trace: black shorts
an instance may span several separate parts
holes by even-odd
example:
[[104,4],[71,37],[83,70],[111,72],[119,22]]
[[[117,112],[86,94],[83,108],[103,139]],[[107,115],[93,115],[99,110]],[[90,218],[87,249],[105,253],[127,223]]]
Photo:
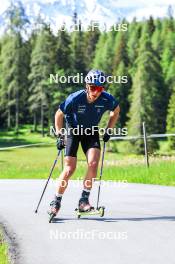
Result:
[[99,134],[94,134],[96,135],[71,135],[67,136],[66,148],[65,155],[66,156],[68,156],[77,157],[77,153],[79,145],[79,142],[81,142],[81,145],[84,153],[86,154],[87,150],[91,148],[96,148],[100,149],[100,145]]

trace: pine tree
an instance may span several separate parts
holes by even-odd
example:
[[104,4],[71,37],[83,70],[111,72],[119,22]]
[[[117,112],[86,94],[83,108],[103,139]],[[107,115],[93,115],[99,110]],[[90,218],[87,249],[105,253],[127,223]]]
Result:
[[[167,124],[167,133],[171,133],[175,134],[175,86],[174,84],[174,88],[171,96],[170,99],[168,107]],[[169,137],[169,139],[168,140],[170,149],[175,149],[175,137]]]
[[33,114],[34,122],[34,129],[36,129],[36,125],[38,112],[40,108],[41,130],[43,136],[44,134],[44,122],[47,116],[47,120],[50,124],[51,115],[50,117],[51,110],[51,106],[52,98],[50,98],[49,82],[49,78],[50,74],[54,72],[55,61],[54,38],[48,26],[44,25],[42,29],[38,33],[34,49],[32,51],[30,68],[31,66],[31,72],[29,76],[30,83],[30,96],[29,100],[30,104],[30,109]]
[[16,4],[15,1],[11,1],[9,8],[5,11],[4,15],[6,22],[5,29],[6,29],[5,31],[11,34],[12,33],[25,33],[26,29],[30,22],[29,21],[27,15],[26,17],[25,9],[21,1],[16,1]]
[[[128,68],[129,64],[129,60],[127,50],[127,37],[126,32],[119,32],[116,37],[115,49],[115,53],[113,59],[113,70],[112,75],[117,78],[117,83],[114,82],[110,87],[112,87],[110,89],[112,93],[119,101],[121,110],[120,115],[120,123],[117,124],[121,126],[121,127],[125,126],[127,119],[127,113],[129,109],[128,94],[129,96],[131,85],[131,79]],[[127,78],[127,82],[123,82],[123,78]]]
[[15,109],[15,128],[17,133],[18,133],[19,125],[19,114],[20,108],[19,110],[20,102],[20,92],[23,92],[23,86],[21,83],[21,74],[23,69],[23,65],[22,61],[23,59],[21,55],[22,55],[22,39],[19,33],[14,38],[14,43],[13,41],[14,47],[14,49],[12,53],[11,59],[13,59],[13,63],[10,70],[12,75],[10,76],[12,77],[11,81],[9,85],[9,89],[11,92],[14,99]]
[[18,5],[11,4],[11,5],[5,14],[7,21],[8,21],[7,25],[7,29],[8,35],[6,32],[2,40],[1,57],[1,92],[3,103],[6,102],[4,111],[7,116],[7,127],[10,128],[11,126],[11,121],[14,111],[15,113],[15,125],[16,131],[18,134],[19,124],[19,117],[21,112],[24,105],[23,103],[24,99],[23,94],[24,96],[24,87],[26,87],[26,73],[27,69],[23,59],[24,43],[21,33],[23,32],[28,21],[27,20],[25,14],[24,9],[21,3],[18,3]]
[[175,84],[175,62],[173,59],[172,62],[171,61],[170,66],[167,73],[167,77],[166,80],[169,86],[169,90],[173,91],[173,88]]
[[88,27],[88,29],[85,33],[85,40],[84,38],[85,45],[85,55],[86,71],[89,71],[91,67],[92,69],[93,62],[95,55],[95,53],[96,45],[98,41],[100,36],[100,32],[98,28],[94,28],[92,22],[91,23]]
[[156,19],[155,22],[155,30],[152,36],[152,45],[155,51],[156,51],[160,58],[161,58],[163,50],[163,46],[162,31],[162,23],[160,19]]
[[85,33],[82,31],[81,26],[81,22],[79,22],[79,24],[76,29],[76,26],[75,28],[76,30],[72,32],[71,37],[71,49],[72,57],[71,55],[72,65],[72,72],[73,74],[77,74],[77,73],[81,74],[81,73],[85,75],[86,71],[85,53],[85,44],[84,46]]
[[[170,91],[171,89],[171,94],[170,96],[168,108],[167,121],[167,133],[175,133],[175,73],[175,61],[173,60],[170,65],[170,67],[167,74],[167,78],[169,86]],[[168,139],[169,143],[169,147],[172,149],[174,149],[175,147],[175,137],[171,137]]]
[[168,97],[170,96],[172,91],[171,90],[169,84],[169,80],[168,73],[171,63],[172,62],[174,57],[175,43],[175,32],[170,31],[167,33],[166,40],[164,43],[164,49],[163,51],[161,63],[165,80],[168,88]]
[[133,20],[131,24],[129,25],[128,38],[127,46],[128,48],[128,55],[131,67],[133,67],[132,66],[138,55],[139,45],[139,41],[141,34],[141,24]]
[[126,32],[124,32],[120,31],[116,36],[115,45],[115,51],[113,61],[113,70],[115,71],[118,67],[121,61],[123,61],[124,65],[127,67],[129,65],[129,61],[127,51],[127,36]]
[[22,70],[21,68],[22,74],[20,78],[21,80],[21,88],[22,92],[20,95],[20,110],[21,108],[20,115],[20,120],[22,124],[27,124],[25,123],[31,124],[31,118],[29,108],[28,97],[29,99],[29,83],[28,76],[30,72],[30,66],[31,48],[31,44],[29,40],[23,42],[21,53],[22,65]]
[[3,113],[3,117],[7,117],[7,128],[9,129],[11,128],[12,104],[11,100],[12,96],[11,90],[9,88],[9,82],[10,82],[12,78],[11,73],[9,70],[12,62],[11,57],[11,53],[13,50],[13,42],[11,37],[7,35],[5,36],[3,36],[1,47],[1,69],[0,73],[1,77],[0,76],[1,84],[1,95],[0,93],[1,99],[1,108]]
[[119,78],[127,77],[127,82],[125,82],[123,83],[121,78],[120,81],[117,82],[119,83],[114,83],[110,86],[110,90],[112,94],[115,98],[119,100],[120,108],[121,109],[119,122],[118,123],[118,127],[122,127],[121,128],[125,126],[128,119],[127,114],[129,110],[129,104],[128,97],[130,92],[131,86],[131,77],[126,66],[123,61],[121,61],[118,66],[116,70],[116,71],[113,72],[113,75]]
[[[154,51],[151,46],[151,43],[149,39],[149,35],[144,34],[141,40],[141,44],[138,57],[136,62],[137,66],[136,72],[133,80],[132,93],[130,97],[131,103],[129,114],[128,130],[130,135],[138,135],[142,134],[142,122],[146,122],[147,132],[148,134],[155,133],[160,133],[165,131],[166,102],[166,93],[161,72],[161,68],[157,57]],[[136,142],[132,142],[132,147],[138,154],[143,152],[143,140],[137,140]],[[152,150],[157,147],[156,142],[150,141],[149,144],[149,148],[152,152]]]
[[58,67],[58,69],[64,69],[64,71],[68,71],[72,66],[71,65],[71,40],[70,35],[65,29],[64,24],[63,26],[58,32],[56,39],[56,67]]
[[104,55],[103,50],[106,44],[107,38],[107,34],[106,32],[102,32],[97,43],[95,51],[95,55],[94,59],[93,64],[92,63],[94,69],[99,69],[105,71],[105,59]]
[[165,48],[167,40],[167,36],[170,32],[174,32],[175,27],[174,26],[174,19],[171,18],[173,17],[167,17],[169,18],[164,18],[162,21],[162,25],[161,38],[163,41],[163,48]]
[[153,32],[154,34],[155,28],[155,24],[154,20],[152,16],[150,16],[148,20],[148,22],[147,20],[145,24],[148,28],[149,29],[145,30],[149,32],[149,36],[152,36]]
[[115,45],[114,45],[117,33],[117,30],[116,32],[113,26],[110,31],[107,34],[107,38],[104,46],[102,51],[103,57],[103,65],[105,73],[111,75],[113,71],[113,64],[115,52]]
[[[72,61],[71,38],[71,35],[67,31],[64,24],[60,30],[59,30],[57,35],[56,38],[56,62],[55,66],[54,73],[59,76],[63,76],[67,77],[71,75],[73,75],[72,72],[72,66],[73,68]],[[63,83],[59,82],[60,83],[50,84],[51,97],[53,98],[52,102],[52,106],[51,113],[53,117],[55,111],[57,110],[58,106],[61,102],[65,100],[66,96],[72,92],[73,92],[74,87],[72,83],[71,84],[67,83]]]

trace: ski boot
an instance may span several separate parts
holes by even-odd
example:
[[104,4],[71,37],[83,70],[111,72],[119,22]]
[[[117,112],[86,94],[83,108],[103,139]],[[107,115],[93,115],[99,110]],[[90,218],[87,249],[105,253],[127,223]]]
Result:
[[48,213],[50,217],[49,218],[49,223],[51,223],[53,219],[57,214],[61,207],[61,201],[62,197],[56,197],[56,195],[54,199],[50,204],[50,211]]
[[80,212],[89,212],[91,209],[92,208],[89,202],[89,199],[84,197],[83,197],[81,198],[80,198],[78,206],[78,208]]
[[79,219],[81,215],[84,214],[91,212],[91,210],[95,209],[90,205],[89,200],[89,198],[90,192],[83,191],[82,193],[82,197],[80,199],[78,204],[78,208],[75,209],[75,210],[77,214],[77,215]]
[[89,198],[90,192],[88,192],[84,190],[83,190],[81,198],[80,198],[78,206],[78,210],[81,212],[86,212],[90,211],[92,207],[91,206],[89,202]]
[[82,196],[79,201],[78,208],[75,209],[77,217],[78,217],[79,220],[81,216],[89,216],[100,215],[98,216],[102,217],[104,216],[104,212],[105,208],[104,207],[100,207],[96,209],[89,204],[89,194],[91,193],[84,191],[83,190]]

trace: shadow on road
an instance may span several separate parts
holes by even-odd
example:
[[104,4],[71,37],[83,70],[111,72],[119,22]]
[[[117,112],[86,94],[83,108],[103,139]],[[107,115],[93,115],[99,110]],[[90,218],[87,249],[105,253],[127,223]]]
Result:
[[151,217],[130,217],[132,218],[127,217],[123,217],[119,218],[120,217],[112,218],[104,218],[84,217],[80,219],[74,218],[54,218],[53,223],[63,223],[69,221],[82,221],[86,220],[91,221],[108,222],[112,222],[129,221],[154,221],[158,220],[163,221],[175,221],[175,216],[153,216]]
[[93,220],[101,221],[106,222],[112,222],[127,221],[152,221],[159,220],[168,221],[166,220],[171,221],[175,221],[175,216],[156,216],[154,217],[134,217],[128,218],[130,217],[116,218],[100,218],[90,219]]

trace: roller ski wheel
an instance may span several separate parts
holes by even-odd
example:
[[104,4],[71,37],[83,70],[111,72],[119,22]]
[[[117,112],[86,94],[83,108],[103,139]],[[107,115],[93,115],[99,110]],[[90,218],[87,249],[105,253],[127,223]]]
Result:
[[80,219],[81,215],[82,214],[77,214],[77,218]]
[[56,215],[57,214],[51,213],[49,215],[49,223],[52,223],[52,221]]
[[98,209],[100,217],[103,217],[105,212],[105,207],[103,206],[99,207]]
[[52,223],[53,220],[56,216],[59,210],[57,212],[53,212],[53,211],[48,212],[49,216],[49,223]]

